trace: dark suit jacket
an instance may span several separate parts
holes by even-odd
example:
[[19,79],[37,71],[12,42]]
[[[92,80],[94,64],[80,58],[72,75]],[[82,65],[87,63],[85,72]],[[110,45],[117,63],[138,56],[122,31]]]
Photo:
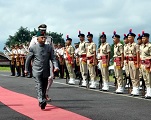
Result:
[[50,60],[53,60],[51,61],[55,60],[54,52],[52,48],[52,46],[44,44],[45,45],[42,45],[38,43],[39,44],[33,45],[35,46],[30,47],[29,52],[27,56],[25,66],[25,70],[28,71],[28,69],[32,59],[33,59],[32,68],[33,76],[36,77],[43,75],[44,79],[45,78],[50,76]]

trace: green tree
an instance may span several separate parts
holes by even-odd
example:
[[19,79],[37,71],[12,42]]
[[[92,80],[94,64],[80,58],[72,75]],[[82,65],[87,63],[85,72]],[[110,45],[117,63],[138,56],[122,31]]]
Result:
[[13,36],[11,35],[10,35],[5,44],[9,46],[16,44],[23,43],[25,43],[27,40],[29,42],[30,41],[32,37],[30,31],[26,28],[28,27],[25,28],[21,26],[18,30]]
[[65,44],[65,42],[63,38],[63,34],[60,33],[59,35],[57,32],[49,32],[48,35],[49,35],[53,38],[53,42],[56,44],[61,43],[61,44]]

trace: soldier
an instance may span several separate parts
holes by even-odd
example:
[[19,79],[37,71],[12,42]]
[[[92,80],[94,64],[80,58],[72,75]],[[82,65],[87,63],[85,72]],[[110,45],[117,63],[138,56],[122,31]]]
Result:
[[143,64],[142,69],[143,76],[147,90],[146,94],[145,95],[145,99],[151,99],[151,43],[150,45],[149,40],[150,34],[148,33],[144,33],[144,30],[142,33],[142,39],[144,46],[143,44],[142,54],[141,58],[142,56],[141,63]]
[[123,37],[124,41],[124,64],[125,68],[126,80],[126,84],[125,88],[128,88],[130,84],[131,87],[132,86],[130,78],[129,70],[128,61],[128,54],[129,56],[128,49],[129,43],[128,38],[126,34],[124,34],[124,39]]
[[100,79],[99,82],[99,89],[102,90],[102,85],[103,83],[101,70],[100,65],[100,60],[101,62],[100,57],[100,49],[98,49],[97,54],[98,63],[97,67],[98,75]]
[[120,35],[116,34],[115,30],[114,33],[112,37],[114,42],[114,66],[115,76],[117,80],[117,88],[115,92],[118,94],[123,94],[124,90],[123,85],[123,75],[122,70],[124,63],[124,50],[123,46],[120,42]]
[[22,73],[21,77],[25,77],[24,71],[25,69],[25,57],[27,52],[26,51],[22,44],[18,47],[20,47],[20,58],[21,72]]
[[[47,26],[48,25],[42,24],[38,27],[38,31],[40,31],[44,33],[45,34],[46,34]],[[38,43],[37,38],[37,36],[33,36],[31,41],[29,45],[29,48],[34,45]],[[46,36],[47,38],[45,44],[49,44],[53,45],[53,49],[54,48],[53,41],[52,42],[52,37],[50,36]]]
[[21,52],[18,44],[16,44],[15,47],[15,59],[16,63],[15,61],[16,65],[16,70],[17,74],[16,77],[19,77],[21,75],[20,64],[20,54]]
[[103,31],[101,37],[100,35],[101,44],[99,49],[100,53],[99,51],[100,58],[98,59],[100,59],[100,63],[99,63],[101,71],[103,82],[103,86],[102,90],[104,91],[108,91],[109,89],[109,84],[108,86],[109,78],[109,74],[108,70],[110,58],[110,53],[111,49],[109,43],[106,42],[106,38],[107,40],[106,35]]
[[[32,61],[31,64],[29,67],[29,71],[27,77],[28,78],[32,78]],[[27,41],[24,47],[27,52],[28,54],[29,52],[29,47],[30,43],[28,42]]]
[[59,43],[58,44],[58,48],[57,52],[58,60],[58,64],[60,71],[60,78],[64,78],[64,62],[63,53],[64,53],[62,45]]
[[[58,44],[54,43],[54,53],[56,57],[57,63],[58,61],[58,67],[59,65],[59,59],[57,51],[58,51]],[[57,71],[55,72],[54,73],[54,78],[57,77],[59,77],[59,72]]]
[[76,78],[80,78],[79,79],[81,78],[80,75],[81,77],[80,72],[80,68],[79,55],[78,56],[79,50],[79,43],[74,43],[75,47],[75,52],[74,56],[75,60],[74,61],[75,69],[74,73],[75,71]]
[[[143,79],[142,70],[142,66],[144,66],[140,64],[139,66],[139,75],[140,85],[139,89],[142,90],[144,87],[145,89],[145,83]],[[138,39],[137,37],[138,44],[140,51],[140,63],[141,63],[142,54],[143,48],[142,37],[139,33],[138,35]]]
[[134,41],[136,35],[133,33],[132,34],[132,29],[130,29],[128,35],[127,33],[128,39],[130,44],[128,50],[129,48],[129,63],[128,61],[129,67],[130,75],[132,82],[133,89],[131,93],[131,95],[135,96],[139,96],[139,57],[140,59],[139,52],[139,48],[138,43],[137,45]]
[[96,87],[96,73],[95,68],[97,64],[96,55],[96,45],[93,41],[93,33],[92,35],[89,31],[87,37],[89,44],[88,42],[87,49],[87,55],[86,53],[87,57],[87,65],[90,76],[90,86],[89,87],[93,89],[97,88]]
[[[66,63],[65,62],[64,67],[66,75],[65,79],[66,77],[66,83],[68,83],[69,76],[69,72],[68,72]],[[63,57],[64,61],[67,57],[66,56],[66,52],[67,42],[65,42],[65,47],[63,47],[63,53],[64,51]]]
[[66,55],[64,56],[66,56],[65,61],[67,67],[67,71],[68,69],[70,79],[68,83],[72,85],[76,84],[75,83],[75,79],[74,66],[74,51],[75,53],[74,47],[70,44],[72,43],[72,39],[68,37],[70,36],[67,35],[66,44],[67,44],[65,52]]
[[79,49],[78,55],[79,55],[80,70],[80,71],[82,75],[82,84],[80,84],[84,87],[86,87],[87,83],[86,81],[87,77],[87,65],[86,50],[87,46],[86,45],[85,39],[85,35],[80,32],[82,31],[79,31],[79,35],[78,36],[80,40]]

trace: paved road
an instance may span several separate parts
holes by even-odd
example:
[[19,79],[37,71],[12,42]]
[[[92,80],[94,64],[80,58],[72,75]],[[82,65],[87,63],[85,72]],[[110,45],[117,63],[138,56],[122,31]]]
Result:
[[[52,86],[52,87],[49,93],[52,99],[52,102],[48,104],[50,104],[81,115],[94,120],[150,120],[151,118],[151,100],[146,100],[140,97],[132,97],[127,94],[119,95],[115,94],[114,92],[115,88],[113,87],[111,82],[111,88],[110,92],[104,92],[97,90],[99,89],[93,90],[88,89],[84,88],[81,88],[76,85],[72,86],[65,84],[65,80],[61,79],[56,79]],[[8,72],[0,72],[0,86],[12,91],[30,96],[36,98],[35,85],[34,81],[33,79],[23,78],[10,77]],[[27,116],[25,116],[11,109],[5,105],[1,102],[0,103],[0,118],[1,120],[14,119],[31,119]]]

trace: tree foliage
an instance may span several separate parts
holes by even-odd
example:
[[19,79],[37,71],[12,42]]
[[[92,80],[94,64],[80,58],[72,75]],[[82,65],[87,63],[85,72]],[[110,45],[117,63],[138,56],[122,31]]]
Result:
[[32,37],[30,32],[27,28],[23,28],[22,25],[14,35],[9,35],[9,37],[6,42],[5,44],[9,46],[20,43],[25,43],[26,41],[29,42],[30,41]]
[[49,32],[48,35],[50,35],[53,39],[53,43],[57,43],[56,44],[58,43],[65,44],[65,42],[63,38],[63,34],[60,33],[59,35],[57,32]]

